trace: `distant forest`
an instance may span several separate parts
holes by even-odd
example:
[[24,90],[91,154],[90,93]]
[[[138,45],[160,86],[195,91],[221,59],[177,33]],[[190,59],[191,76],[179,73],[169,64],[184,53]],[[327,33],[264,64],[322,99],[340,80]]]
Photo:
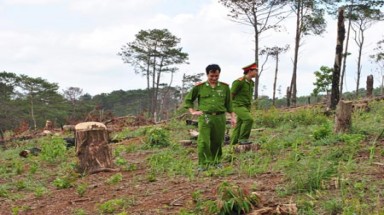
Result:
[[[152,93],[147,90],[130,90],[126,91],[120,90],[109,93],[104,93],[92,96],[86,93],[83,93],[81,88],[75,87],[70,87],[60,92],[58,84],[49,82],[41,78],[34,78],[23,75],[17,75],[13,73],[0,72],[0,129],[1,133],[7,130],[13,130],[23,125],[28,126],[31,130],[43,128],[47,120],[52,121],[56,127],[66,124],[75,124],[79,122],[86,121],[96,116],[100,122],[107,117],[115,117],[131,115],[140,115],[157,120],[166,120],[185,111],[182,107],[183,96],[192,85],[194,81],[198,80],[201,75],[190,77],[184,77],[183,82],[183,87],[171,87],[165,86],[160,89],[157,99],[159,104],[155,119],[148,114],[148,96]],[[298,97],[298,105],[304,105],[309,103],[313,103],[325,102],[324,95],[312,96],[306,96]],[[272,99],[266,96],[262,96],[254,102],[255,108],[262,109],[266,109],[272,107]],[[286,107],[286,97],[275,100],[275,105],[277,108]],[[352,99],[356,98],[355,92],[347,92],[343,94],[343,98],[348,99]],[[365,97],[365,89],[359,89],[359,97]],[[374,95],[381,95],[381,89],[374,89]]]

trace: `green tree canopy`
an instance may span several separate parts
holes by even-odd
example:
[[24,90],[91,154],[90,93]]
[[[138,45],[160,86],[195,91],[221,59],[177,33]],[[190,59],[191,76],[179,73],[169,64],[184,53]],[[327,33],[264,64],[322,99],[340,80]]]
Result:
[[316,77],[316,81],[314,84],[315,88],[312,93],[313,96],[316,96],[320,94],[318,93],[325,92],[328,94],[329,90],[330,91],[332,83],[332,80],[333,68],[330,68],[326,66],[321,66],[320,69],[320,71],[315,71],[314,73]]
[[153,116],[158,110],[158,97],[160,85],[162,82],[161,78],[164,73],[173,73],[179,70],[176,65],[187,63],[188,58],[188,54],[182,51],[182,48],[178,47],[180,39],[173,35],[166,29],[152,29],[150,30],[142,30],[137,34],[135,36],[135,40],[123,46],[118,54],[122,57],[123,62],[130,64],[134,67],[136,73],[140,73],[147,78],[147,91],[151,94],[148,96],[149,100],[149,105],[148,109]]

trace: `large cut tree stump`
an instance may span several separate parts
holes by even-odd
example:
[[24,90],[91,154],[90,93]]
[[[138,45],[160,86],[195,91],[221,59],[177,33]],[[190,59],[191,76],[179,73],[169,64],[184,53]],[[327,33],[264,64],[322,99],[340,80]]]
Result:
[[351,118],[352,112],[352,102],[350,101],[346,101],[340,100],[340,101],[337,106],[335,120],[335,132],[338,133],[342,133],[347,131],[350,129],[352,122]]
[[90,174],[105,171],[117,171],[119,170],[113,169],[112,154],[109,148],[108,143],[108,132],[105,125],[99,122],[83,122],[85,123],[80,123],[75,126],[76,136],[76,153],[79,160],[79,171],[81,172]]

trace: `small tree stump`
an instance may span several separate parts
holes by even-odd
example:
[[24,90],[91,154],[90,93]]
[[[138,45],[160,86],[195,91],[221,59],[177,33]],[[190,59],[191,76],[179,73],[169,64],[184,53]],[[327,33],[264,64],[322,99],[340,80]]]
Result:
[[46,120],[46,124],[45,125],[44,130],[49,130],[50,131],[54,129],[53,122],[49,120]]
[[373,75],[369,75],[368,77],[367,75],[366,88],[367,90],[366,95],[368,98],[372,97],[373,93],[373,84],[374,82]]
[[340,101],[337,106],[335,120],[335,132],[338,133],[342,133],[348,131],[350,128],[352,123],[351,119],[352,109],[352,102],[350,101],[346,101],[340,100]]
[[80,123],[75,126],[76,136],[76,153],[78,158],[80,162],[79,167],[79,171],[81,172],[90,174],[103,171],[118,171],[115,169],[113,169],[112,155],[111,151],[108,146],[108,132],[105,125],[103,123],[95,122],[83,122],[85,123]]

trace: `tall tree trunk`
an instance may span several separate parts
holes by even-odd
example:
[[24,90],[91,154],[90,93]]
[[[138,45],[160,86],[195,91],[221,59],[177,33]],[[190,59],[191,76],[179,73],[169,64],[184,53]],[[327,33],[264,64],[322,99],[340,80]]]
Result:
[[156,100],[155,95],[155,90],[156,76],[157,72],[156,74],[156,57],[154,57],[153,62],[153,67],[152,82],[151,99],[151,103],[150,116],[154,116],[155,110],[154,111],[155,98]]
[[[343,91],[343,86],[345,73],[346,67],[346,61],[348,53],[349,40],[350,36],[351,24],[351,19],[352,5],[350,8],[349,6],[348,17],[348,26],[346,42],[345,48],[343,56],[343,66],[341,74],[340,83],[340,95],[342,95]],[[354,1],[352,1],[351,4],[353,5]]]
[[297,73],[298,55],[300,43],[301,35],[302,16],[303,10],[303,5],[302,1],[298,1],[298,8],[296,16],[296,29],[295,42],[294,57],[293,66],[293,70],[290,88],[290,92],[291,102],[293,106],[297,106],[296,105],[297,97],[296,99],[297,91],[297,84],[296,86]]
[[287,107],[290,107],[291,96],[291,92],[290,87],[287,87],[286,93],[287,95],[286,94],[287,101],[286,99],[287,103]]
[[[255,42],[255,61],[258,66],[258,68],[260,68],[259,65],[259,34],[257,24],[257,22],[254,27],[255,32],[254,36]],[[254,100],[258,99],[259,80],[262,71],[259,71],[256,76],[255,78],[254,95]]]
[[384,95],[384,75],[382,76],[381,87],[381,95]]
[[361,73],[362,67],[361,62],[361,58],[362,54],[363,44],[364,39],[363,32],[361,36],[362,41],[359,46],[359,50],[357,66],[357,72],[356,89],[356,98],[358,97],[359,93],[359,89]]
[[34,128],[35,131],[37,129],[37,125],[34,113],[34,104],[33,100],[34,98],[32,94],[31,96],[31,101],[30,99],[31,109],[31,117],[33,122]]
[[276,58],[276,64],[275,73],[273,87],[273,106],[275,106],[275,102],[276,98],[275,99],[276,89],[277,80],[278,68],[279,54],[277,51]]
[[[151,101],[150,90],[150,60],[148,60],[147,65],[147,69],[146,73],[147,79],[147,92],[148,96],[146,97],[148,97],[147,104],[148,102],[146,109],[147,107],[148,113],[151,109],[151,104],[150,106]],[[149,57],[148,59],[150,59]]]
[[330,104],[330,109],[334,110],[336,107],[340,99],[339,87],[340,79],[340,73],[342,58],[343,44],[345,37],[344,15],[344,10],[341,6],[341,8],[339,8],[338,17],[338,31],[337,38],[336,53],[334,65],[334,69],[332,79],[331,99]]

